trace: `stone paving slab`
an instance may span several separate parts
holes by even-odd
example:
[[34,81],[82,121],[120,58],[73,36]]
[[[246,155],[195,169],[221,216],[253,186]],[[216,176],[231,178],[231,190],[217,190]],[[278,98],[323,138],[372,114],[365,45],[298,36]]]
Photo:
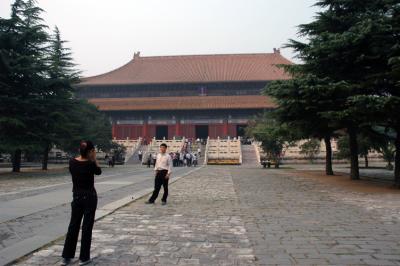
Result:
[[[241,217],[232,212],[232,206],[240,207],[233,185],[232,180],[227,169],[219,169],[212,172],[200,170],[172,185],[170,191],[171,195],[168,206],[161,206],[159,202],[155,205],[145,205],[143,199],[115,212],[96,223],[93,233],[93,249],[94,265],[255,265],[255,259]],[[35,264],[51,264],[59,262],[63,242],[61,241],[55,245],[40,251],[21,264],[29,265]]]
[[297,174],[291,172],[271,169],[266,172],[262,169],[242,169],[238,171],[232,171],[233,181],[241,203],[242,217],[256,256],[260,265],[278,264],[283,265],[400,265],[400,193],[374,194],[355,192],[334,187],[305,178],[301,173]]
[[[355,193],[308,179],[285,170],[271,170],[234,167],[205,167],[171,185],[169,202],[167,206],[155,205],[145,205],[143,199],[135,202],[119,210],[97,222],[94,228],[92,252],[94,259],[93,265],[400,265],[400,193],[390,193],[383,195],[372,195],[368,193]],[[52,265],[59,264],[63,241],[59,241],[54,244],[35,253],[18,265]]]
[[[0,265],[10,262],[35,250],[64,235],[68,224],[70,213],[70,196],[71,184],[65,190],[68,194],[64,204],[57,206],[12,220],[6,222],[0,223]],[[128,180],[133,179],[129,182],[122,183],[115,178],[116,175],[110,177],[109,181],[96,182],[96,186],[102,183],[108,183],[112,184],[117,183],[123,186],[116,189],[101,193],[102,189],[98,188],[99,198],[98,209],[96,213],[96,220],[113,212],[117,209],[149,193],[153,184],[153,170],[147,169],[140,169],[146,171],[135,171],[136,175],[130,175],[131,172],[122,171],[117,175],[125,175]],[[187,174],[200,168],[177,168],[171,182],[175,182]],[[57,192],[58,198],[60,201],[60,196]]]

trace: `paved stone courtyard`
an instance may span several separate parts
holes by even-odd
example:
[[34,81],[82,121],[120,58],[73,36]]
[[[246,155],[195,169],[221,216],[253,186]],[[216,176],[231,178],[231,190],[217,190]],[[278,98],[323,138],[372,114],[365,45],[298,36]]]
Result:
[[[205,167],[171,185],[169,203],[166,207],[157,202],[154,206],[144,204],[145,199],[137,201],[119,210],[96,223],[94,228],[92,254],[94,265],[348,265],[400,265],[400,193],[395,190],[382,193],[355,192],[327,184],[317,182],[291,170],[281,170],[238,167]],[[21,265],[52,265],[59,264],[63,241],[62,240],[35,253],[19,263]]]

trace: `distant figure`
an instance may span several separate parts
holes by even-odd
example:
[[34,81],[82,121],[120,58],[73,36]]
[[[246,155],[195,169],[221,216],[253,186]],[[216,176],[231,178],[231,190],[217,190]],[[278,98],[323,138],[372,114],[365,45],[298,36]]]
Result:
[[194,154],[193,152],[192,157],[192,164],[195,168],[197,165],[197,161],[198,163],[197,158],[196,154]]
[[172,169],[172,159],[170,155],[166,151],[168,146],[163,142],[160,146],[160,153],[156,157],[156,163],[154,168],[155,172],[155,183],[154,190],[151,197],[146,203],[149,204],[154,204],[154,203],[158,196],[161,186],[163,186],[164,192],[162,199],[162,205],[165,205],[167,203],[168,191],[168,184],[170,176]]
[[190,153],[186,153],[185,158],[186,156],[186,162],[187,162],[186,164],[189,168],[191,166],[192,158]]
[[83,217],[81,244],[80,253],[79,257],[80,261],[79,265],[85,265],[91,262],[90,254],[92,235],[92,231],[94,223],[97,204],[97,193],[94,186],[94,175],[101,175],[101,169],[96,159],[96,154],[94,146],[91,141],[82,141],[80,144],[80,156],[72,159],[69,162],[69,170],[72,176],[73,190],[73,199],[71,205],[72,209],[71,213],[71,217],[62,254],[62,265],[66,265],[70,264],[75,256],[76,247],[81,224]]
[[142,159],[143,155],[141,150],[139,150],[138,153],[138,158],[141,163]]
[[201,156],[201,150],[200,146],[197,150],[197,153],[200,158]]
[[147,160],[147,167],[150,168],[152,159],[152,155],[150,154],[149,153]]
[[152,162],[153,166],[155,166],[157,157],[157,155],[155,152],[152,156]]
[[172,153],[172,155],[173,167],[176,167],[177,165],[177,153]]
[[113,168],[115,165],[116,158],[114,154],[111,159],[112,162],[111,165]]
[[184,164],[184,154],[182,151],[179,156],[179,166],[183,166]]

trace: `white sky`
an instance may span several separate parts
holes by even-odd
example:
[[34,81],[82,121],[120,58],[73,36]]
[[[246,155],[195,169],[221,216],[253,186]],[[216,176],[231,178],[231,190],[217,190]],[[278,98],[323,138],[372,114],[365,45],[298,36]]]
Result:
[[[44,19],[50,27],[57,25],[61,32],[63,39],[69,41],[68,45],[72,50],[74,59],[84,76],[99,74],[112,70],[128,62],[136,51],[140,51],[142,56],[235,53],[271,53],[274,47],[279,48],[291,38],[298,39],[296,25],[310,22],[315,14],[316,8],[312,7],[316,0],[112,0],[38,0],[38,5],[45,10]],[[0,17],[9,17],[12,0],[0,0]],[[284,56],[295,61],[292,52],[286,49],[281,51]]]

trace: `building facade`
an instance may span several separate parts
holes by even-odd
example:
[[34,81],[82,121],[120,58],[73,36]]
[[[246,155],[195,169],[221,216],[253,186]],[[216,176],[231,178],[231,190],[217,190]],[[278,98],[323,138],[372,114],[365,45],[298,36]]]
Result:
[[199,138],[235,137],[242,136],[249,121],[256,115],[275,106],[271,99],[260,94],[262,90],[271,81],[291,78],[277,65],[292,63],[281,55],[279,50],[275,49],[273,53],[257,54],[170,56],[142,57],[139,53],[135,53],[134,58],[124,66],[104,74],[83,79],[78,86],[78,96],[87,99],[110,117],[112,124],[113,138],[120,139],[136,139],[140,137],[148,140],[154,137],[170,139],[174,137]]

